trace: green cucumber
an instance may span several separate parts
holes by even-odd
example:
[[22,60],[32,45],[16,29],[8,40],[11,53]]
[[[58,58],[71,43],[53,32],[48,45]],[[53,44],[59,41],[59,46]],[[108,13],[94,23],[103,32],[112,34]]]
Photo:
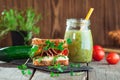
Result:
[[5,47],[0,49],[0,60],[3,61],[8,61],[20,59],[24,59],[29,58],[29,51],[31,50],[32,46],[12,46],[8,47]]

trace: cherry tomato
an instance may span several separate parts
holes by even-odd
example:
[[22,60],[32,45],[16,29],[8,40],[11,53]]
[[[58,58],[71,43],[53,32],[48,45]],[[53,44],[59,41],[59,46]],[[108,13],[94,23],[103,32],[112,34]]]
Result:
[[103,50],[97,49],[99,50],[93,50],[93,59],[97,61],[101,61],[104,57],[105,56],[105,52]]
[[117,64],[119,62],[120,58],[118,54],[113,52],[111,52],[107,55],[106,59],[109,64]]
[[100,45],[94,45],[93,48],[95,50],[99,50],[97,49],[104,50]]
[[69,50],[68,49],[64,49],[62,52],[63,55],[68,56]]

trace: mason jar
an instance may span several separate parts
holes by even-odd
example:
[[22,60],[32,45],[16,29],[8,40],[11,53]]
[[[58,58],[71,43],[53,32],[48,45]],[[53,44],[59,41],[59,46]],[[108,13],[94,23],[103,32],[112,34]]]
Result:
[[75,19],[67,19],[66,24],[67,25],[65,34],[64,39],[68,39],[68,38],[72,40],[72,43],[68,45],[69,53],[69,57],[68,55],[70,62],[84,62],[86,63],[91,62],[92,58],[93,47],[93,43],[91,31],[89,25],[90,27],[90,20],[86,20],[82,19],[79,20]]

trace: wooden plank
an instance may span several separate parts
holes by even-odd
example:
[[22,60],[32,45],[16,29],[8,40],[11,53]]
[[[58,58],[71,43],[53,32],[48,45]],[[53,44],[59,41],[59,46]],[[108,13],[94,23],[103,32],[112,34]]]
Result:
[[[28,79],[32,76],[31,75],[27,76],[22,75],[20,69],[19,71],[16,67],[18,66],[14,65],[13,65],[9,63],[7,63],[0,61],[0,80],[30,80]],[[32,68],[31,71],[33,71]]]
[[[114,46],[118,45],[112,40],[111,40],[107,34],[109,31],[114,30],[120,29],[120,8],[120,0],[98,0],[100,1],[94,0],[57,0],[0,0],[0,13],[4,9],[14,8],[20,10],[24,10],[29,7],[30,7],[34,8],[36,13],[42,13],[43,18],[42,21],[39,22],[38,25],[40,27],[41,33],[36,37],[45,38],[64,38],[65,29],[66,25],[66,19],[71,18],[83,18],[85,17],[87,13],[91,6],[95,8],[94,12],[91,17],[90,19],[91,21],[91,28],[93,35],[94,44],[97,44],[110,46]],[[11,44],[6,42],[9,42],[10,38],[5,38],[4,40],[0,41],[0,46],[7,46]],[[98,36],[99,34],[99,38]],[[4,43],[5,42],[7,43]]]
[[118,30],[120,27],[120,22],[119,24],[120,20],[120,14],[119,16],[120,12],[120,7],[119,3],[120,5],[120,0],[105,0],[105,29],[104,27],[106,35],[105,38],[105,42],[107,43],[104,43],[108,46],[109,45],[110,46],[114,46],[114,47],[118,46],[117,42],[113,40],[110,39],[108,35],[108,32],[114,30]]
[[89,66],[93,67],[94,68],[90,73],[89,71],[88,76],[89,80],[119,80],[120,78],[120,71],[119,66],[120,68],[120,63],[116,65],[108,65],[108,63],[104,60],[103,60],[99,62],[94,61],[89,64]]
[[34,0],[34,9],[37,14],[42,14],[42,20],[38,23],[38,27],[40,27],[40,34],[36,37],[45,38],[51,38],[51,23],[52,25],[51,17],[52,19],[51,14],[51,5],[50,0]]
[[[86,80],[87,78],[87,72],[78,72],[74,73],[77,75],[75,76],[70,76],[70,73],[68,73],[60,74],[59,77],[50,77],[50,74],[48,73],[37,70],[32,78],[32,80],[41,80],[39,79],[46,80]],[[81,74],[79,75],[76,74]],[[85,63],[84,65],[86,65]]]
[[120,50],[118,49],[106,48],[104,48],[104,51],[107,52],[113,52],[120,53]]
[[94,0],[89,1],[91,0],[87,0],[87,6],[86,4],[87,8],[87,13],[88,11],[92,6],[94,9],[94,11],[90,18],[91,23],[90,27],[92,32],[94,44],[95,44],[105,45],[106,43],[105,44],[104,38],[106,35],[104,27],[104,21],[105,23],[104,17],[105,19],[104,13],[105,15],[104,9],[105,5],[104,0],[98,0],[100,1]]

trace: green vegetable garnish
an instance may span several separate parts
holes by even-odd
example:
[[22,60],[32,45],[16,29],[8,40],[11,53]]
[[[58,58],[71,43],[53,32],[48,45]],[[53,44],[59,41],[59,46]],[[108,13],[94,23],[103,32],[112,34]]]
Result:
[[[23,64],[18,66],[18,69],[22,71],[20,72],[24,75],[31,75],[32,73],[27,67],[26,65],[30,59],[31,58],[33,58],[35,53],[38,49],[38,46],[37,45],[33,45],[29,53],[30,54],[30,58],[28,58],[26,62]],[[41,60],[41,59],[40,58],[40,60]]]
[[67,44],[71,44],[72,42],[72,41],[69,37],[67,40]]
[[17,66],[20,71],[21,69],[21,73],[24,75],[31,75],[33,73],[29,70],[31,69],[28,69],[28,66],[27,68],[26,63],[30,60],[28,59],[24,64]]
[[74,72],[72,71],[70,71],[70,75],[73,76],[74,76]]
[[27,68],[28,67],[24,64],[21,65],[16,67],[18,67],[18,69],[22,70],[26,70]]
[[38,58],[38,62],[40,63],[42,61],[43,57],[39,57],[41,58]]
[[64,49],[63,46],[64,43],[62,42],[59,43],[58,46],[55,46],[55,43],[49,40],[46,40],[45,44],[46,42],[46,46],[44,46],[43,50],[54,49],[62,51]]
[[64,49],[63,46],[64,43],[62,42],[60,42],[57,47],[58,50],[62,51]]
[[35,53],[38,49],[38,46],[37,45],[33,45],[29,53],[31,58],[33,57]]
[[52,77],[56,76],[55,75],[54,72],[51,72],[50,75]]

